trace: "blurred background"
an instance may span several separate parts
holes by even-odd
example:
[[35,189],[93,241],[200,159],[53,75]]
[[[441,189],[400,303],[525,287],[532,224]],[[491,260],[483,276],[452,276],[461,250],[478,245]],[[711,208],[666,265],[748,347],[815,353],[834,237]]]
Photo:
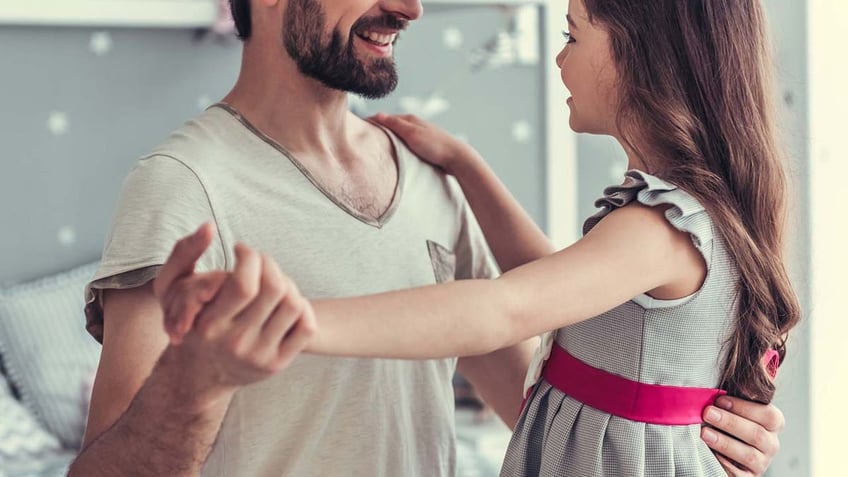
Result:
[[[84,334],[81,315],[66,328],[56,324],[56,313],[28,308],[28,324],[73,335],[80,344],[48,359],[41,355],[51,333],[20,331],[8,304],[13,294],[37,295],[99,258],[121,184],[134,161],[181,124],[221,98],[237,77],[241,48],[215,0],[0,0],[0,300],[7,300],[0,313],[0,383],[0,475],[59,475],[74,448],[99,347]],[[351,108],[359,114],[413,113],[442,125],[478,148],[513,192],[559,246],[573,242],[605,186],[620,183],[626,163],[617,144],[604,138],[573,135],[569,130],[564,91],[552,58],[562,45],[561,30],[566,28],[567,1],[423,0],[426,14],[402,36],[396,49],[401,81],[393,96],[374,103],[351,97]],[[848,3],[841,0],[766,0],[774,37],[778,68],[783,139],[791,160],[792,196],[790,246],[792,274],[806,311],[805,322],[793,336],[785,366],[781,368],[777,403],[788,418],[781,449],[769,476],[843,476],[838,434],[848,425],[841,403],[846,395],[846,358],[839,348],[848,331],[841,300],[848,260],[843,233],[848,215],[842,206],[848,164],[841,146],[848,101],[848,59],[840,42],[848,24]],[[458,415],[461,476],[496,476],[509,433],[471,398],[462,393]],[[50,387],[11,372],[13,362],[40,362],[63,380],[54,396]],[[51,409],[64,396],[69,398],[64,409]],[[31,468],[20,463],[23,455],[31,456]]]

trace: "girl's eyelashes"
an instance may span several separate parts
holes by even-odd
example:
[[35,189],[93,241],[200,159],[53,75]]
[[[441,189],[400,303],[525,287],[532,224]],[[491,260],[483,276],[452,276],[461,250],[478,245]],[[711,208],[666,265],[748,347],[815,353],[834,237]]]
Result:
[[564,30],[563,29],[562,34],[566,42],[566,44],[574,43],[576,41],[575,39],[569,31]]

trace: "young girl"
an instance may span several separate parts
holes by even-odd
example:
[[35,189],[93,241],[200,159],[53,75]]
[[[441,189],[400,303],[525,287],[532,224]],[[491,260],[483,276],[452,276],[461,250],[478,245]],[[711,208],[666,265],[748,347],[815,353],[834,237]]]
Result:
[[531,386],[503,466],[502,476],[602,476],[723,475],[732,464],[714,455],[700,439],[701,411],[723,392],[762,402],[772,400],[777,362],[784,356],[786,334],[799,320],[799,306],[783,264],[784,181],[772,110],[764,13],[759,0],[707,1],[572,0],[569,6],[567,43],[556,59],[569,92],[570,124],[574,131],[614,136],[626,150],[630,169],[623,184],[608,188],[597,204],[602,210],[585,222],[583,239],[558,253],[472,148],[414,117],[377,117],[378,121],[397,132],[418,155],[457,177],[505,274],[495,281],[472,280],[364,297],[313,302],[320,328],[309,351],[334,355],[421,359],[484,354],[545,333],[542,347],[528,377]]
[[583,240],[551,256],[547,240],[471,148],[413,117],[377,117],[378,121],[397,132],[418,155],[457,177],[505,274],[498,280],[461,282],[369,297],[314,303],[320,328],[312,352],[394,358],[430,358],[487,353],[547,331],[540,359],[530,374],[534,385],[511,442],[501,474],[510,476],[567,475],[592,476],[725,475],[721,465],[700,438],[701,412],[721,391],[763,402],[772,399],[775,359],[761,360],[775,350],[783,357],[787,332],[799,321],[799,307],[783,263],[784,181],[772,110],[764,13],[759,0],[705,1],[572,0],[569,7],[567,43],[556,59],[569,92],[570,124],[574,131],[615,136],[626,150],[630,169],[622,185],[607,189],[597,204],[602,210],[585,222]]

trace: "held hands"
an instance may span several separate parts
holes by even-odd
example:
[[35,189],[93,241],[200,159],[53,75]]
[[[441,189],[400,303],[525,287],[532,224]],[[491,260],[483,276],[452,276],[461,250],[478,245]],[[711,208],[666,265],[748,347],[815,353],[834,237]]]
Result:
[[375,122],[388,128],[400,137],[411,151],[423,160],[442,169],[448,174],[455,175],[463,168],[474,162],[482,159],[475,149],[440,128],[413,115],[387,115],[382,113],[370,118]]
[[233,389],[265,379],[285,368],[306,345],[315,332],[316,324],[311,306],[294,285],[279,269],[274,261],[240,244],[235,247],[237,262],[233,272],[218,271],[201,274],[194,273],[195,264],[211,243],[214,228],[206,223],[194,234],[179,241],[154,282],[154,292],[164,313],[165,327],[171,341],[171,348],[191,371],[192,378],[200,388]]

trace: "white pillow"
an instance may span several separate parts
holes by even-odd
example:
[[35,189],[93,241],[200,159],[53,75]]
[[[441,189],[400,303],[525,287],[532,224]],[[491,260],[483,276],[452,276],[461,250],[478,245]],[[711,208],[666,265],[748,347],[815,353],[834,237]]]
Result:
[[99,359],[100,345],[85,331],[84,302],[84,286],[95,274],[96,264],[90,264],[65,273],[0,291],[0,355],[6,367],[8,380],[20,394],[21,402],[49,431],[57,437],[66,449],[78,450],[83,436],[91,383]]
[[41,463],[58,458],[62,455],[61,445],[56,437],[48,433],[24,407],[16,400],[8,386],[5,376],[0,373],[0,476],[5,471],[12,475],[38,470]]

